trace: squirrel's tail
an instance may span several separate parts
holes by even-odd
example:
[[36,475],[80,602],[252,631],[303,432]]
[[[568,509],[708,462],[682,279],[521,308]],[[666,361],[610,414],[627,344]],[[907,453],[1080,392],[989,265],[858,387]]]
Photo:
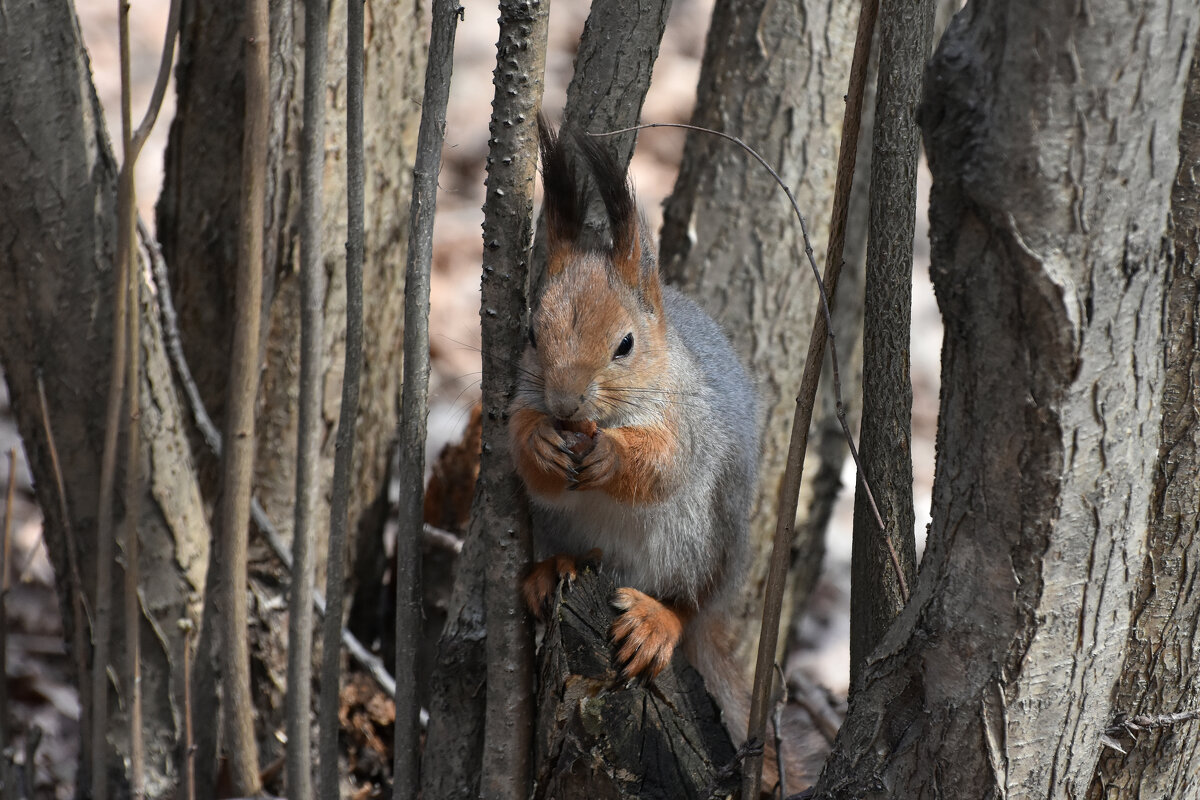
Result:
[[[708,690],[722,710],[725,724],[735,745],[740,747],[747,738],[751,686],[734,657],[734,636],[723,620],[702,615],[693,621],[683,642],[684,652],[689,661],[701,674]],[[780,736],[785,768],[786,789],[789,794],[798,792],[815,782],[830,747],[812,726],[806,726],[796,714],[790,714],[785,710]],[[773,793],[779,777],[775,738],[769,724],[764,748],[763,791]]]

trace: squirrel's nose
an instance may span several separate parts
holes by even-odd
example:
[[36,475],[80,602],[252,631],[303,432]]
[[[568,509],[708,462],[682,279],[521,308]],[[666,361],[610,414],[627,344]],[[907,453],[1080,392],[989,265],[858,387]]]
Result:
[[545,395],[547,408],[551,415],[559,419],[568,419],[577,413],[586,399],[586,395],[568,390],[556,390],[547,388]]

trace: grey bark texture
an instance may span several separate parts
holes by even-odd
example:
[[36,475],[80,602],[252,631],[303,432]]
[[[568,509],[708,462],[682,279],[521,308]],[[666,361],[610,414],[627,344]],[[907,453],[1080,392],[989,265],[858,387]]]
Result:
[[303,124],[301,133],[300,264],[300,287],[298,309],[300,332],[296,461],[292,548],[292,570],[289,594],[286,715],[286,786],[291,797],[312,797],[312,672],[315,572],[318,528],[328,524],[324,514],[317,514],[321,475],[321,452],[332,431],[322,412],[325,374],[322,339],[326,281],[323,259],[322,198],[325,157],[326,34],[328,23],[327,0],[305,0],[304,7],[305,41],[304,45]]
[[[419,675],[422,636],[422,547],[424,483],[430,361],[428,324],[434,221],[455,43],[460,7],[457,0],[438,0],[432,5],[432,23],[412,196],[406,274],[404,348],[405,352],[400,422],[398,427],[400,504],[395,563],[396,618],[394,675]],[[395,800],[419,796],[420,735],[419,716],[421,701],[416,680],[397,681],[393,783]]]
[[[8,2],[0,27],[0,109],[9,133],[0,137],[0,224],[7,233],[0,265],[0,352],[17,422],[34,475],[38,500],[46,516],[45,535],[50,557],[60,578],[57,584],[67,632],[87,623],[74,615],[69,547],[75,547],[80,566],[94,563],[98,476],[103,437],[102,407],[110,378],[117,172],[94,92],[74,13],[67,2]],[[183,654],[186,641],[179,620],[198,625],[210,536],[156,315],[145,305],[130,311],[143,315],[137,354],[141,359],[139,464],[145,480],[138,524],[143,572],[140,606],[142,672],[148,795],[169,794],[182,775]],[[109,702],[109,794],[128,793],[129,779],[122,766],[129,754],[126,712],[114,692]],[[42,377],[66,493],[65,503],[59,498],[49,447],[40,416],[37,381]],[[114,617],[114,654],[123,649],[123,620]],[[95,594],[94,580],[85,587],[90,608]],[[124,594],[119,580],[112,585],[118,603]],[[117,504],[118,525],[125,510]]]
[[[901,583],[911,587],[916,570],[911,433],[912,403],[909,350],[911,323],[913,239],[915,234],[917,167],[921,140],[915,113],[921,97],[925,63],[930,53],[935,0],[881,0],[877,35],[879,63],[870,176],[868,234],[864,304],[871,312],[864,315],[862,342],[862,413],[859,448],[864,473],[886,530],[882,532],[861,483],[856,486],[853,530],[850,657],[851,685],[858,676],[865,659],[905,603]],[[885,539],[890,538],[904,575],[898,576]]]
[[262,792],[255,726],[250,656],[248,586],[249,521],[255,463],[256,398],[260,377],[259,342],[262,320],[262,255],[270,107],[270,18],[266,0],[248,1],[241,36],[243,44],[245,81],[238,235],[233,327],[223,430],[224,446],[213,555],[210,566],[214,589],[206,599],[205,628],[201,634],[217,640],[223,745],[232,793],[248,797]]
[[527,796],[532,781],[533,677],[533,622],[519,598],[520,579],[533,554],[529,515],[509,450],[508,411],[518,377],[512,366],[519,363],[524,348],[528,284],[533,241],[533,200],[537,161],[537,116],[542,99],[550,0],[501,0],[487,171],[487,195],[484,208],[481,302],[483,423],[480,468],[472,509],[469,536],[482,538],[487,544],[487,566],[485,571],[487,691],[480,794],[486,799]]
[[[1194,566],[1200,558],[1200,412],[1197,402],[1200,385],[1200,186],[1196,169],[1200,159],[1200,61],[1193,54],[1179,137],[1179,166],[1172,195],[1174,261],[1167,275],[1162,324],[1166,365],[1161,406],[1161,438],[1154,478],[1147,551],[1139,573],[1121,678],[1112,704],[1118,714],[1155,716],[1196,709],[1200,704],[1196,673],[1200,663],[1200,643],[1195,634],[1200,615],[1200,588]],[[1200,739],[1196,720],[1174,726],[1142,732],[1132,728],[1116,733],[1115,739],[1127,753],[1109,749],[1099,763],[1087,796],[1093,800],[1191,797],[1200,793]]]
[[927,75],[922,124],[935,182],[931,206],[933,277],[946,326],[933,523],[914,597],[868,659],[817,797],[1073,797],[1087,792],[1109,720],[1145,547],[1158,438],[1158,401],[1164,378],[1159,338],[1168,252],[1163,248],[1170,191],[1177,161],[1176,132],[1197,21],[1196,4],[1144,3],[1133,25],[1123,3],[1091,3],[1086,17],[1062,6],[1024,2],[967,5],[947,30]]
[[538,731],[536,742],[536,798],[628,800],[639,798],[706,800],[731,794],[739,781],[735,751],[716,706],[698,673],[677,653],[668,668],[650,683],[622,681],[607,632],[616,616],[609,601],[615,589],[610,578],[587,569],[569,586],[564,585],[549,616],[539,656]]
[[[165,159],[165,184],[158,206],[158,226],[178,305],[184,348],[207,406],[220,424],[232,305],[240,162],[242,55],[235,38],[244,11],[240,0],[185,4],[177,71],[177,110]],[[351,532],[381,491],[396,418],[395,401],[400,383],[403,279],[411,172],[419,111],[420,75],[424,65],[423,14],[420,3],[368,3],[366,13],[372,24],[365,51],[364,145],[370,169],[365,188],[366,227],[363,326],[374,334],[366,339],[349,513]],[[304,31],[298,6],[272,4],[272,107],[264,259],[263,373],[258,402],[256,493],[274,523],[289,540],[293,524],[299,331],[295,309],[298,303],[299,119],[301,108],[297,70]],[[345,320],[345,285],[341,268],[345,242],[345,1],[335,0],[330,6],[325,104],[326,131],[321,263],[327,279],[322,342],[321,499],[330,496],[343,364]],[[252,655],[266,679],[256,684],[260,736],[282,724],[286,621],[277,599],[288,578],[268,548],[251,538]],[[382,561],[381,539],[367,535],[350,550],[368,549],[368,561]],[[323,576],[327,531],[323,518],[318,529],[316,574]],[[276,738],[262,737],[265,761],[280,753]],[[205,666],[197,662],[198,681]]]
[[[664,210],[661,256],[663,275],[697,299],[724,326],[759,387],[765,418],[759,487],[752,516],[752,551],[756,554],[742,590],[739,615],[746,623],[737,659],[751,670],[756,649],[767,563],[790,434],[790,423],[816,304],[816,290],[804,261],[799,229],[786,199],[770,176],[734,145],[703,134],[689,132],[678,182]],[[711,23],[692,123],[737,135],[776,167],[806,213],[815,250],[822,253],[828,238],[828,211],[833,191],[838,143],[859,4],[850,0],[718,0]],[[800,508],[808,508],[812,491],[806,489]]]

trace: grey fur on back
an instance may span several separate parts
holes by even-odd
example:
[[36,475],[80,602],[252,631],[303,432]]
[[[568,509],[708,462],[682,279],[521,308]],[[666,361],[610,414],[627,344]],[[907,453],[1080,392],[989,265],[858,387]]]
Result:
[[688,417],[708,428],[707,435],[730,442],[730,448],[720,468],[717,491],[713,498],[714,524],[724,527],[735,540],[727,542],[727,555],[732,559],[724,581],[725,587],[740,580],[748,562],[749,533],[748,528],[752,501],[755,493],[760,440],[758,398],[748,375],[723,329],[689,297],[673,287],[663,286],[664,308],[670,327],[676,331],[698,367],[705,374],[705,385],[711,390],[705,397],[711,408],[708,419],[698,420],[694,414]]

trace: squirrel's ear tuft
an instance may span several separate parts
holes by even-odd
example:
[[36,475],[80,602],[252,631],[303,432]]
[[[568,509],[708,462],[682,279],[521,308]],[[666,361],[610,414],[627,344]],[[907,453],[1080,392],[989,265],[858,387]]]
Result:
[[561,272],[564,260],[561,255],[576,244],[581,232],[585,206],[579,181],[565,148],[540,111],[538,117],[539,146],[542,160],[542,174],[544,193],[543,207],[547,229],[548,269],[549,275],[553,276]]
[[623,281],[632,288],[642,288],[643,278],[641,222],[626,170],[622,169],[601,139],[580,133],[574,137],[580,151],[586,158],[608,216],[613,245],[612,260],[618,274]]

